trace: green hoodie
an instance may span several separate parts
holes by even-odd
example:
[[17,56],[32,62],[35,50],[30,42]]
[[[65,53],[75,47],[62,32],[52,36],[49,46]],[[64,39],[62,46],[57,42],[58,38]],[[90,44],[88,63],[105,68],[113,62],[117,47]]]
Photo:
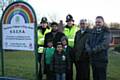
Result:
[[44,50],[45,60],[45,64],[51,64],[51,62],[55,49],[56,48],[45,48]]

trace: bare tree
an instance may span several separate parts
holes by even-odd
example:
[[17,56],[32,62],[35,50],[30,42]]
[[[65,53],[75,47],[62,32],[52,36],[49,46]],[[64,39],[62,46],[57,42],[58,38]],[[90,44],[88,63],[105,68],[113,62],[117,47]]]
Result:
[[51,14],[48,14],[48,18],[53,22],[53,21],[58,22],[59,20],[59,18],[57,14],[55,13]]
[[120,29],[120,23],[110,23],[110,28]]

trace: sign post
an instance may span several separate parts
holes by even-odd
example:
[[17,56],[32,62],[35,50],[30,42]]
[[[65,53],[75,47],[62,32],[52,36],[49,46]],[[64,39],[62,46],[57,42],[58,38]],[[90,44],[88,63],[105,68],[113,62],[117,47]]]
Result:
[[37,68],[38,70],[37,57],[37,32],[36,34],[37,30],[37,22],[35,12],[31,6],[27,3],[22,1],[18,1],[14,2],[7,6],[7,7],[3,13],[1,20],[2,30],[1,28],[2,36],[2,46],[1,57],[2,61],[1,59],[2,67],[2,74],[4,77],[4,51],[2,50],[18,50],[33,51],[35,53],[36,57],[36,75],[38,75],[38,71]]
[[4,76],[4,61],[3,50],[1,48],[1,66],[2,76]]

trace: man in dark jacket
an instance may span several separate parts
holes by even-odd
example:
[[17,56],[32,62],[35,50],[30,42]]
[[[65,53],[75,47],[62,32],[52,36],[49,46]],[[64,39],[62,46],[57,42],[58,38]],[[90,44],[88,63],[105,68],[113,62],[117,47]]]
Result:
[[93,80],[106,80],[106,74],[108,59],[108,55],[109,43],[111,42],[111,38],[109,29],[105,26],[105,24],[104,20],[102,16],[97,16],[96,19],[96,24],[92,31],[90,36],[88,40],[87,39],[86,48],[87,52],[91,55],[90,56],[91,61],[90,59],[91,62],[93,75]]
[[76,80],[89,80],[90,78],[89,74],[90,72],[89,57],[90,56],[86,53],[85,48],[85,44],[87,39],[89,35],[89,33],[88,24],[86,19],[82,19],[81,21],[80,19],[80,27],[81,27],[79,31],[78,30],[75,37],[74,48],[76,52],[75,55],[75,59],[76,73],[77,71],[76,76]]
[[47,47],[47,42],[49,39],[53,39],[53,46],[56,47],[56,43],[61,41],[61,39],[64,35],[65,37],[64,33],[58,31],[58,23],[54,22],[52,22],[51,25],[52,29],[51,32],[50,32],[45,35],[44,46],[45,47]]

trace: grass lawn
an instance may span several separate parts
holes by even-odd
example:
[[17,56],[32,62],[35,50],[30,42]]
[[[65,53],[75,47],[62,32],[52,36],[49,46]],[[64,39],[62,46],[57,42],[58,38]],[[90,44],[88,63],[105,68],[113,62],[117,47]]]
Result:
[[120,60],[120,53],[112,52],[110,52],[109,59],[108,71],[107,76],[108,76],[108,80],[120,80],[120,62],[119,64]]
[[9,76],[21,78],[29,80],[35,80],[35,76],[36,78],[35,73],[35,57],[33,53],[32,52],[24,51],[6,51],[4,55],[4,57],[5,61],[4,59],[5,67],[5,76]]
[[[22,51],[6,51],[4,55],[5,61],[5,76],[9,76],[22,78],[28,80],[35,80],[35,57],[33,53],[32,52]],[[109,59],[108,72],[107,74],[108,80],[120,80],[120,63],[119,65],[120,57],[120,53],[115,53],[114,51],[110,51],[109,55]],[[0,76],[1,74],[1,68],[0,70]],[[74,76],[75,78],[75,73]],[[75,68],[74,69],[75,71]]]

